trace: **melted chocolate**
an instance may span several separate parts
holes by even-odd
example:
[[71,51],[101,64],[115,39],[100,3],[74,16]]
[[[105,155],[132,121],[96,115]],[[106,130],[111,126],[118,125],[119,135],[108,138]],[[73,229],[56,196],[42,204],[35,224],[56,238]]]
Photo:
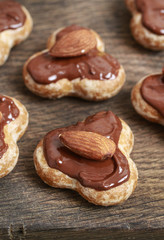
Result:
[[[48,51],[35,57],[28,63],[27,68],[29,73],[34,80],[36,82],[40,84],[47,84],[54,83],[61,79],[65,78],[71,81],[71,80],[79,78],[82,79],[86,78],[96,80],[112,80],[117,77],[120,65],[116,59],[109,55],[105,53],[100,52],[96,49],[92,49],[89,53],[77,57],[63,58],[56,58],[50,55]],[[65,28],[59,32],[56,36],[56,40],[58,40],[68,33],[76,30],[83,29],[87,29],[76,25],[72,25]]]
[[136,4],[137,8],[141,13],[142,11],[142,22],[145,27],[151,31],[159,35],[163,35],[164,33],[164,0],[136,0]]
[[86,54],[78,57],[62,58],[57,58],[53,57],[47,52],[39,55],[32,59],[28,64],[27,69],[29,73],[34,80],[36,82],[40,84],[49,84],[53,82],[56,82],[61,79],[66,78],[72,80],[78,78],[83,79],[85,78],[99,80],[111,80],[115,79],[118,73],[120,66],[117,60],[108,54],[99,52],[99,51],[95,49]]
[[24,24],[26,17],[22,9],[20,4],[16,2],[11,0],[6,0],[8,1],[1,1],[0,4],[0,32],[1,32],[8,29],[16,29],[22,27]]
[[152,75],[147,77],[143,82],[141,88],[141,94],[144,100],[154,108],[164,117],[164,74],[160,74],[156,75]]
[[4,140],[5,136],[4,131],[4,126],[17,118],[19,114],[19,110],[12,100],[9,98],[5,96],[0,96],[0,158],[2,158],[3,154],[7,151],[8,147]]
[[83,186],[93,188],[97,190],[107,190],[111,188],[115,187],[125,182],[129,179],[130,174],[128,162],[126,158],[119,149],[118,146],[114,155],[112,158],[108,158],[103,161],[96,161],[87,159],[79,156],[75,154],[68,149],[60,142],[59,138],[59,134],[65,131],[71,130],[76,131],[78,130],[85,131],[95,132],[110,138],[118,145],[120,134],[122,129],[122,125],[118,117],[113,114],[113,113],[109,111],[107,112],[101,112],[89,117],[83,122],[79,122],[75,125],[64,128],[57,129],[50,132],[44,137],[43,146],[44,150],[44,154],[49,167],[57,169],[69,176],[78,180]]

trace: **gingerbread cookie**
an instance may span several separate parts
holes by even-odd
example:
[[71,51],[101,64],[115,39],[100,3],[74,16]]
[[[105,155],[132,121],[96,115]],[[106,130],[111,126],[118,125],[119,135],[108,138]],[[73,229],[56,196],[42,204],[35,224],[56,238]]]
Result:
[[5,176],[12,171],[18,161],[19,151],[17,144],[17,142],[22,136],[26,130],[26,129],[28,125],[28,113],[26,109],[20,102],[13,98],[1,95],[0,96],[0,178],[4,177]]
[[36,170],[38,174],[44,182],[53,187],[58,188],[68,188],[76,191],[90,202],[97,205],[108,206],[118,204],[123,202],[131,195],[137,184],[138,173],[135,164],[129,156],[133,147],[133,134],[129,127],[124,121],[120,119],[110,111],[105,112],[100,112],[92,116],[87,117],[85,120],[69,127],[55,129],[47,134],[39,143],[34,153],[34,162]]
[[164,1],[162,0],[126,0],[126,3],[128,8],[131,12],[133,16],[130,25],[132,33],[134,37],[140,44],[146,48],[154,50],[164,50]]
[[162,73],[154,74],[145,77],[138,82],[134,87],[132,91],[131,97],[132,103],[136,111],[147,120],[158,123],[164,125],[164,68]]
[[3,65],[4,63],[7,59],[9,55],[10,51],[12,47],[18,44],[27,38],[31,31],[32,27],[33,24],[32,19],[27,9],[23,6],[22,6],[18,3],[12,0],[7,0],[5,1],[1,1],[0,4],[0,65]]
[[25,84],[31,91],[40,96],[50,98],[60,98],[64,96],[75,96],[90,100],[103,100],[111,97],[117,94],[122,87],[125,81],[125,73],[123,68],[115,58],[104,52],[104,45],[99,35],[92,30],[74,25],[55,31],[48,40],[47,49],[34,55],[28,59],[24,66],[23,75]]

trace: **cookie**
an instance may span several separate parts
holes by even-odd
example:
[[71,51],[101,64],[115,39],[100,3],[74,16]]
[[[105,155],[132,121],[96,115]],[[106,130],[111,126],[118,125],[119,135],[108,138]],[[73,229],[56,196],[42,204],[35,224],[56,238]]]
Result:
[[131,28],[132,34],[137,42],[141,44],[144,47],[153,50],[164,50],[164,20],[163,16],[164,8],[164,1],[162,0],[126,0],[126,4],[128,8],[132,14],[132,18],[130,26]]
[[137,112],[138,113],[146,119],[152,122],[155,122],[164,125],[164,68],[162,73],[152,74],[141,79],[134,87],[132,91],[131,96],[132,103],[134,107]]
[[18,44],[24,40],[28,37],[31,31],[32,27],[33,24],[32,19],[28,11],[25,7],[14,1],[10,0],[5,0],[7,1],[1,1],[0,4],[0,66],[4,64],[8,57],[11,49],[14,46]]
[[93,101],[103,100],[111,97],[117,94],[122,87],[125,81],[125,73],[123,68],[115,58],[104,52],[104,45],[98,34],[92,30],[75,25],[70,26],[56,31],[48,38],[47,49],[35,54],[28,59],[24,66],[23,74],[25,85],[34,93],[42,97],[49,98],[60,98],[66,96],[74,96]]
[[25,132],[28,125],[28,113],[25,107],[17,100],[13,98],[2,95],[0,95],[0,127],[1,125],[0,132],[0,178],[4,177],[5,176],[12,171],[18,161],[19,151],[17,144],[17,142],[22,136]]
[[135,164],[130,157],[133,146],[133,134],[129,126],[110,111],[104,111],[88,117],[83,121],[71,126],[63,128],[59,128],[47,133],[45,137],[40,141],[34,153],[34,162],[37,173],[44,182],[53,187],[58,188],[68,188],[76,191],[87,200],[93,204],[105,206],[115,205],[123,202],[131,195],[135,188],[137,183],[138,173]]

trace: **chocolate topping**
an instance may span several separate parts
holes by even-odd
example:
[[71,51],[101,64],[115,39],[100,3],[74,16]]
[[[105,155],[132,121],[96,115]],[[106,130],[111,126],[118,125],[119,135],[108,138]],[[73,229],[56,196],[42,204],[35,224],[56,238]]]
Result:
[[19,110],[12,100],[10,98],[1,95],[0,98],[0,158],[2,158],[3,154],[7,151],[8,147],[4,140],[5,136],[4,131],[4,126],[17,118],[19,114]]
[[48,84],[54,82],[56,82],[61,79],[66,78],[72,80],[78,78],[83,79],[85,78],[97,80],[112,80],[116,78],[118,74],[120,66],[117,60],[108,54],[99,52],[98,50],[94,49],[87,54],[82,56],[77,57],[63,58],[57,58],[53,57],[47,52],[39,55],[33,58],[27,65],[27,69],[34,81],[40,84]]
[[[47,84],[54,83],[61,79],[65,78],[71,81],[71,80],[79,78],[82,79],[86,78],[96,80],[114,80],[117,76],[119,71],[120,65],[116,59],[109,55],[105,53],[100,52],[95,48],[88,53],[81,56],[73,57],[61,58],[53,57],[48,51],[44,53],[38,55],[31,60],[27,65],[27,69],[34,81],[40,84]],[[59,32],[56,36],[56,40],[58,40],[68,33],[78,30],[83,29],[88,29],[76,25],[72,25],[65,28]]]
[[[101,112],[87,118],[84,122],[79,122],[75,125],[70,126],[65,128],[60,128],[52,131],[47,134],[44,138],[43,143],[44,153],[47,163],[49,167],[57,169],[69,176],[78,180],[83,186],[93,188],[97,190],[107,190],[111,188],[115,187],[125,182],[129,179],[130,174],[128,162],[126,158],[118,148],[118,143],[122,127],[121,120],[111,112],[109,111],[107,112]],[[117,147],[115,154],[112,158],[108,158],[103,161],[98,161],[90,160],[75,154],[66,148],[59,140],[59,136],[62,132],[67,130],[76,131],[78,130],[82,131],[86,131],[98,133],[104,136],[109,137],[116,143]]]
[[136,4],[137,8],[141,13],[142,11],[142,22],[145,27],[151,31],[159,35],[163,35],[164,33],[164,0],[136,0]]
[[143,82],[141,88],[141,94],[144,100],[154,108],[164,117],[164,74],[160,74],[156,75],[152,75],[147,77]]
[[22,27],[24,24],[26,17],[22,9],[20,4],[16,2],[11,0],[6,0],[8,1],[1,1],[0,4],[0,32],[1,32],[8,29],[16,29]]

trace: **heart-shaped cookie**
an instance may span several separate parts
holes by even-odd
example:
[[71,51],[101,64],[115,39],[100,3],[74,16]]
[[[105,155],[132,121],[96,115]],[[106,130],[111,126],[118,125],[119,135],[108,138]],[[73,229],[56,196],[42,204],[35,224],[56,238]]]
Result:
[[141,79],[133,88],[131,95],[132,104],[137,112],[138,113],[146,119],[152,122],[155,122],[164,125],[164,68],[162,73],[160,73],[152,74]]
[[133,135],[128,125],[124,121],[120,119],[110,111],[105,112],[100,112],[92,116],[87,117],[85,120],[74,125],[68,127],[56,129],[48,133],[39,143],[34,153],[34,161],[36,170],[38,174],[44,182],[53,187],[60,188],[68,188],[76,191],[89,201],[97,205],[108,206],[118,204],[126,200],[131,195],[137,184],[138,173],[135,164],[129,156],[133,146]]
[[115,58],[104,52],[104,45],[100,37],[95,31],[75,25],[71,25],[71,26],[55,31],[48,40],[48,49],[35,54],[28,59],[24,66],[23,75],[25,84],[31,91],[40,96],[50,98],[60,98],[64,96],[75,96],[94,101],[103,100],[111,97],[117,94],[122,87],[125,81],[125,73],[123,68]]
[[25,107],[17,100],[13,98],[2,95],[0,95],[0,178],[1,178],[5,176],[12,171],[18,161],[19,151],[17,144],[17,142],[22,136],[26,130],[26,129],[28,125],[28,113]]
[[9,55],[11,48],[26,39],[29,35],[31,31],[33,23],[32,19],[28,11],[25,7],[14,1],[10,0],[5,0],[7,1],[1,1],[0,4],[0,65],[3,65],[7,59]]
[[136,41],[146,48],[154,50],[164,50],[164,1],[162,0],[125,0],[128,8],[132,14],[132,19],[130,25],[132,33]]

